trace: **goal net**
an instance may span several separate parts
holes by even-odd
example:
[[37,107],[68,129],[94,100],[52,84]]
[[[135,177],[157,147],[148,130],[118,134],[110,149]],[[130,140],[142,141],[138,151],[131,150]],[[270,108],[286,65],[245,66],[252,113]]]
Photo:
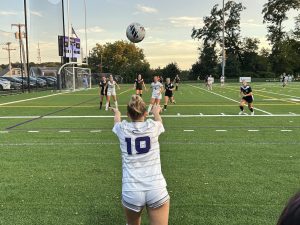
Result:
[[75,67],[65,67],[64,70],[64,75],[62,78],[62,85],[64,89],[69,90],[75,90],[91,88],[91,69],[87,68]]

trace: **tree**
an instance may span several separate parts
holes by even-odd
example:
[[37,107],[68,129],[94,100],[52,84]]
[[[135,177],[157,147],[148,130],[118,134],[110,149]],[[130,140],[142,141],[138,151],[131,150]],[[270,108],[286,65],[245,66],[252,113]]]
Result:
[[[241,3],[237,3],[233,1],[228,1],[224,7],[224,13],[227,18],[225,24],[225,49],[227,57],[231,59],[239,59],[234,65],[238,67],[234,71],[239,71],[240,66],[239,64],[243,63],[241,44],[240,25],[240,19],[241,13],[245,8]],[[211,15],[203,18],[204,26],[201,28],[193,28],[191,37],[195,39],[202,40],[204,46],[201,50],[211,51],[216,53],[216,46],[222,46],[222,40],[223,14],[222,8],[218,9],[219,5],[215,5],[211,11]],[[202,60],[206,53],[200,53],[200,65],[195,66],[195,68],[199,69],[203,72],[210,74],[214,71],[206,71],[205,67],[209,68],[215,71],[215,67],[210,67],[212,66],[204,64],[209,62]],[[215,62],[212,63],[215,64]]]
[[171,63],[167,65],[165,65],[167,66],[163,68],[162,71],[161,71],[164,77],[167,78],[167,77],[173,79],[178,73],[179,75],[181,71],[180,70],[176,62],[172,62],[174,63]]
[[280,43],[286,36],[287,35],[285,31],[284,32],[283,22],[288,19],[287,14],[289,10],[294,9],[296,10],[300,8],[300,1],[298,0],[268,0],[268,2],[264,4],[264,7],[262,11],[264,20],[263,21],[268,24],[267,29],[268,27],[268,39],[273,45],[273,49],[275,49],[279,48]]
[[[145,56],[142,49],[136,47],[133,43],[129,43],[124,41],[117,41],[113,43],[107,43],[104,45],[96,44],[96,47],[93,48],[91,55],[89,59],[89,64],[91,67],[93,72],[102,72],[111,73],[123,76],[125,82],[131,82],[140,72],[144,77],[149,76],[150,64],[146,61]],[[102,66],[101,63],[101,58],[102,60]]]

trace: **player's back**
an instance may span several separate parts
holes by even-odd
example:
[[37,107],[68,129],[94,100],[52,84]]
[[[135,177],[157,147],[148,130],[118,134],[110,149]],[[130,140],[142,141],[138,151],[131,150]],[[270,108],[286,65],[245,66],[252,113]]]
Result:
[[122,156],[123,178],[123,190],[131,191],[140,190],[151,190],[154,188],[165,187],[166,183],[161,171],[160,154],[160,148],[158,140],[159,135],[164,132],[164,128],[161,122],[157,122],[150,119],[144,122],[134,122],[130,123],[126,121],[116,124],[113,130],[117,135],[119,137]]

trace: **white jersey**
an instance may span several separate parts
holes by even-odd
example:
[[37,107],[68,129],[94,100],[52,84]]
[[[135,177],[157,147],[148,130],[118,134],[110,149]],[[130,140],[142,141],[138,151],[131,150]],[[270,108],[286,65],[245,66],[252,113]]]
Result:
[[208,84],[213,84],[214,78],[212,77],[208,77],[208,81],[207,79]]
[[161,87],[163,87],[163,84],[157,81],[158,82],[153,82],[151,83],[152,93],[152,98],[161,98]]
[[165,131],[162,123],[149,119],[144,122],[131,122],[123,121],[115,124],[113,131],[119,138],[122,157],[122,191],[145,191],[158,189],[166,187],[166,182],[161,171],[160,150],[158,139],[159,135]]
[[111,92],[115,91],[116,82],[114,80],[113,82],[109,81],[107,83],[108,90],[113,91]]
[[220,78],[220,82],[225,82],[225,77],[221,76]]

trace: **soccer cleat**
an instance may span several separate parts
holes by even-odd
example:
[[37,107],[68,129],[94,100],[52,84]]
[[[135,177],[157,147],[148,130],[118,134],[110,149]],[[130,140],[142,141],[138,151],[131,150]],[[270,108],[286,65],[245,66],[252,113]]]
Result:
[[251,116],[255,115],[254,114],[254,110],[252,113],[251,111]]
[[239,114],[239,115],[243,115],[244,113],[244,111],[240,111]]

